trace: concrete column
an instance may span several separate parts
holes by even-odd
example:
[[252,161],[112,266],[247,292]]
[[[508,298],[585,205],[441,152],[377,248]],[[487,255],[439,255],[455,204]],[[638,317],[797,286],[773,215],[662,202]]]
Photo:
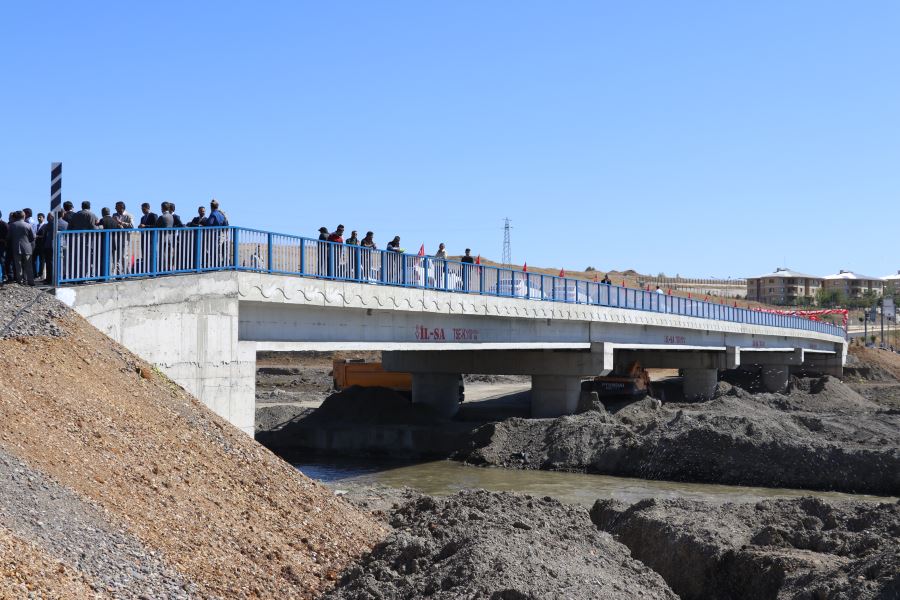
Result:
[[546,418],[572,414],[576,412],[581,390],[581,377],[577,376],[542,375],[532,375],[531,410],[531,416],[535,418]]
[[783,392],[787,389],[789,377],[789,367],[786,365],[766,365],[762,367],[762,381],[764,389],[768,392],[773,393],[778,393]]
[[712,398],[717,382],[717,369],[691,368],[685,368],[683,371],[683,387],[684,395],[686,400],[699,400]]
[[428,405],[439,417],[449,418],[453,417],[459,409],[459,387],[460,375],[444,373],[412,373],[412,401],[416,404]]

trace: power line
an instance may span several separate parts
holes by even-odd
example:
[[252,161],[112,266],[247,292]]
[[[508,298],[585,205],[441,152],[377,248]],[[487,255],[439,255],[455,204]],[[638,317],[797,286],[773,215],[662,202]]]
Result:
[[511,221],[507,216],[504,220],[504,236],[502,256],[502,262],[503,266],[508,268],[512,266],[511,241],[510,235],[511,229]]

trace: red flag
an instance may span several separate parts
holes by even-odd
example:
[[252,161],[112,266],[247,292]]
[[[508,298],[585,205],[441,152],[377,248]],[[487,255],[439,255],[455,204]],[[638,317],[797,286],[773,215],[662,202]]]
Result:
[[668,288],[667,290],[667,294],[670,295],[672,295],[672,291],[671,288]]
[[481,263],[480,253],[476,258],[475,263],[476,265],[480,265]]
[[622,282],[622,287],[627,287],[626,281],[624,278]]
[[566,276],[564,268],[561,268],[559,275],[559,277],[563,278]]
[[598,275],[596,272],[593,277],[593,281],[596,282],[598,282]]
[[420,247],[418,254],[419,257],[424,257],[425,255],[425,251],[424,242]]
[[733,305],[734,308],[737,308],[737,302],[735,301]]
[[527,261],[526,261],[523,266],[522,272],[527,272]]
[[691,299],[692,297],[691,293],[689,291],[688,293],[688,299]]

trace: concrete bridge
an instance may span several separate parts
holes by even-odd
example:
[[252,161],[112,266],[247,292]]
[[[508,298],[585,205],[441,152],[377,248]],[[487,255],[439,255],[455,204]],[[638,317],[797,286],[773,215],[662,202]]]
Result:
[[519,374],[532,376],[532,416],[557,416],[575,411],[582,377],[606,374],[637,359],[648,368],[683,368],[685,393],[690,397],[710,396],[715,386],[718,370],[743,367],[760,369],[765,386],[772,391],[785,389],[791,367],[841,374],[847,347],[843,330],[833,325],[595,283],[364,249],[235,228],[204,230],[157,230],[60,233],[58,296],[105,333],[161,369],[223,417],[252,435],[254,426],[256,351],[381,350],[386,369],[413,372],[413,401],[430,404],[449,417],[458,407],[458,376],[463,373]]

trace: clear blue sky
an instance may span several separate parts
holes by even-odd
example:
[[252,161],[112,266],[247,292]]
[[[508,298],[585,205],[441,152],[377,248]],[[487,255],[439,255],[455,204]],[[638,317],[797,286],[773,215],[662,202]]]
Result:
[[50,161],[64,161],[64,198],[108,207],[121,198],[137,214],[139,202],[175,201],[183,218],[214,196],[221,201],[233,223],[314,237],[319,226],[373,229],[382,247],[396,233],[413,252],[424,241],[430,254],[444,240],[453,254],[470,245],[476,254],[500,259],[503,216],[513,218],[513,259],[530,265],[627,269],[706,277],[756,275],[782,265],[821,275],[846,268],[881,277],[900,268],[900,2],[787,2],[457,2],[57,2],[6,2],[0,10],[0,210],[47,204]]

